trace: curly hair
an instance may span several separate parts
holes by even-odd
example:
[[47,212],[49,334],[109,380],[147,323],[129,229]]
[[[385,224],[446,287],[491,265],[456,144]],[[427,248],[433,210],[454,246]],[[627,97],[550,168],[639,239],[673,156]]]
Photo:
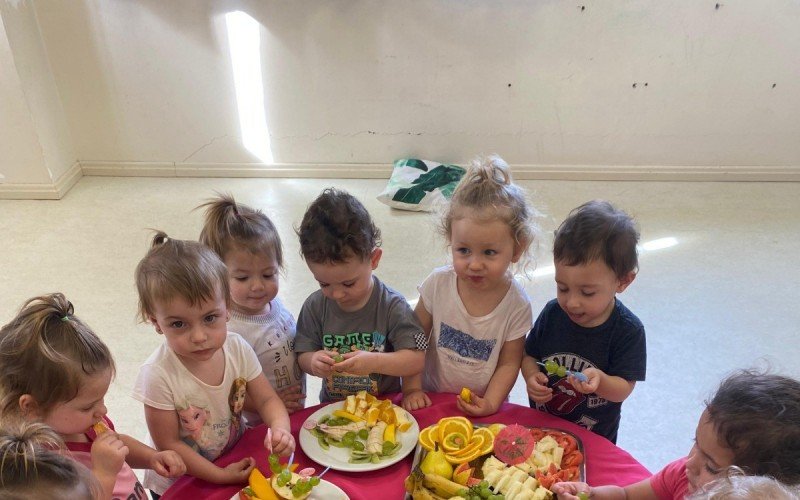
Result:
[[750,475],[768,475],[789,485],[800,483],[800,382],[791,378],[748,370],[742,370],[727,377],[710,400],[706,402],[707,412],[721,442],[731,449],[734,455],[733,463]]
[[221,293],[229,307],[230,303],[230,286],[225,265],[214,251],[199,242],[169,238],[165,232],[157,231],[153,238],[151,248],[137,266],[135,273],[135,278],[139,299],[139,316],[144,322],[155,314],[155,303],[166,302],[181,297],[194,306],[206,300],[214,300]]
[[639,239],[639,233],[632,218],[625,212],[616,208],[609,202],[602,200],[593,200],[573,209],[556,231],[553,248],[554,260],[569,266],[588,264],[600,259],[616,274],[617,278],[622,278],[629,273],[638,270],[637,243]]
[[322,263],[342,263],[353,257],[357,257],[363,261],[368,260],[375,248],[381,246],[381,234],[363,204],[347,192],[334,188],[326,188],[307,208],[300,225],[296,230],[300,240],[300,250],[303,257],[307,262]]
[[513,183],[509,165],[498,155],[490,155],[485,157],[479,157],[472,161],[467,171],[455,189],[451,201],[444,207],[439,225],[439,233],[450,242],[453,221],[468,217],[478,218],[482,220],[499,220],[508,225],[515,241],[522,249],[519,265],[524,271],[532,259],[531,254],[539,239],[540,230],[535,221],[539,214],[528,201],[525,190]]
[[226,253],[233,249],[239,248],[248,251],[253,254],[266,254],[271,256],[279,268],[283,268],[282,246],[280,237],[277,230],[271,220],[261,211],[242,204],[238,204],[230,194],[220,194],[217,198],[208,201],[196,208],[206,208],[205,215],[205,222],[199,238],[200,242],[212,249],[224,260]]
[[109,369],[114,373],[115,369],[113,357],[107,346],[88,326],[75,316],[73,304],[60,292],[28,299],[15,318],[0,329],[0,414],[3,418],[20,415],[19,397],[26,394],[31,395],[40,409],[46,413],[60,403],[72,400],[76,397],[87,376],[91,376]]

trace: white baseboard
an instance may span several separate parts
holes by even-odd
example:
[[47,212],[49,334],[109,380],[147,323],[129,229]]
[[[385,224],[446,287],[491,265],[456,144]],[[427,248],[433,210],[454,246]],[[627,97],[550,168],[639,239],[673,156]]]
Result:
[[[60,199],[83,176],[152,177],[218,177],[241,178],[389,178],[392,168],[391,164],[272,164],[246,163],[187,163],[177,164],[170,162],[101,162],[85,161],[76,163],[53,184],[0,184],[0,199]],[[511,165],[514,178],[520,180],[634,181],[745,182],[800,182],[800,165],[794,166],[619,166],[597,165],[518,165]]]
[[383,178],[388,179],[392,170],[392,164],[271,164],[249,163],[147,163],[141,162],[125,163],[103,162],[82,162],[83,174],[89,176],[142,176],[165,177],[205,177],[254,178],[274,177],[279,178]]
[[26,199],[49,200],[57,200],[62,198],[80,179],[83,175],[80,162],[76,162],[52,184],[38,184],[6,183],[0,184],[0,199]]

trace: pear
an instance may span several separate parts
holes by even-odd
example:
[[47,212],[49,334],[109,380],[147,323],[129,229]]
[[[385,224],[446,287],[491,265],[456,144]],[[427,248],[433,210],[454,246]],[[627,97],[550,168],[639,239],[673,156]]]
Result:
[[437,475],[449,480],[452,478],[453,472],[453,466],[446,460],[444,452],[439,450],[437,445],[433,451],[429,451],[420,464],[420,468],[423,473]]

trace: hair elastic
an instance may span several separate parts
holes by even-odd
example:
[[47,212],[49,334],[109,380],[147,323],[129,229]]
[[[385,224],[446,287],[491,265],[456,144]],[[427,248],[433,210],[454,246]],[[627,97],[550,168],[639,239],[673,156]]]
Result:
[[64,315],[61,319],[62,322],[67,322],[69,319],[69,315]]

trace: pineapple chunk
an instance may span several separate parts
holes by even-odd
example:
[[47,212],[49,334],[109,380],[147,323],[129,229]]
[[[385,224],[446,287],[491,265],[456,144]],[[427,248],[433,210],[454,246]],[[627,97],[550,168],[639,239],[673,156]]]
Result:
[[353,395],[349,395],[346,397],[345,404],[345,409],[348,413],[355,414],[357,405],[356,401],[356,397]]

